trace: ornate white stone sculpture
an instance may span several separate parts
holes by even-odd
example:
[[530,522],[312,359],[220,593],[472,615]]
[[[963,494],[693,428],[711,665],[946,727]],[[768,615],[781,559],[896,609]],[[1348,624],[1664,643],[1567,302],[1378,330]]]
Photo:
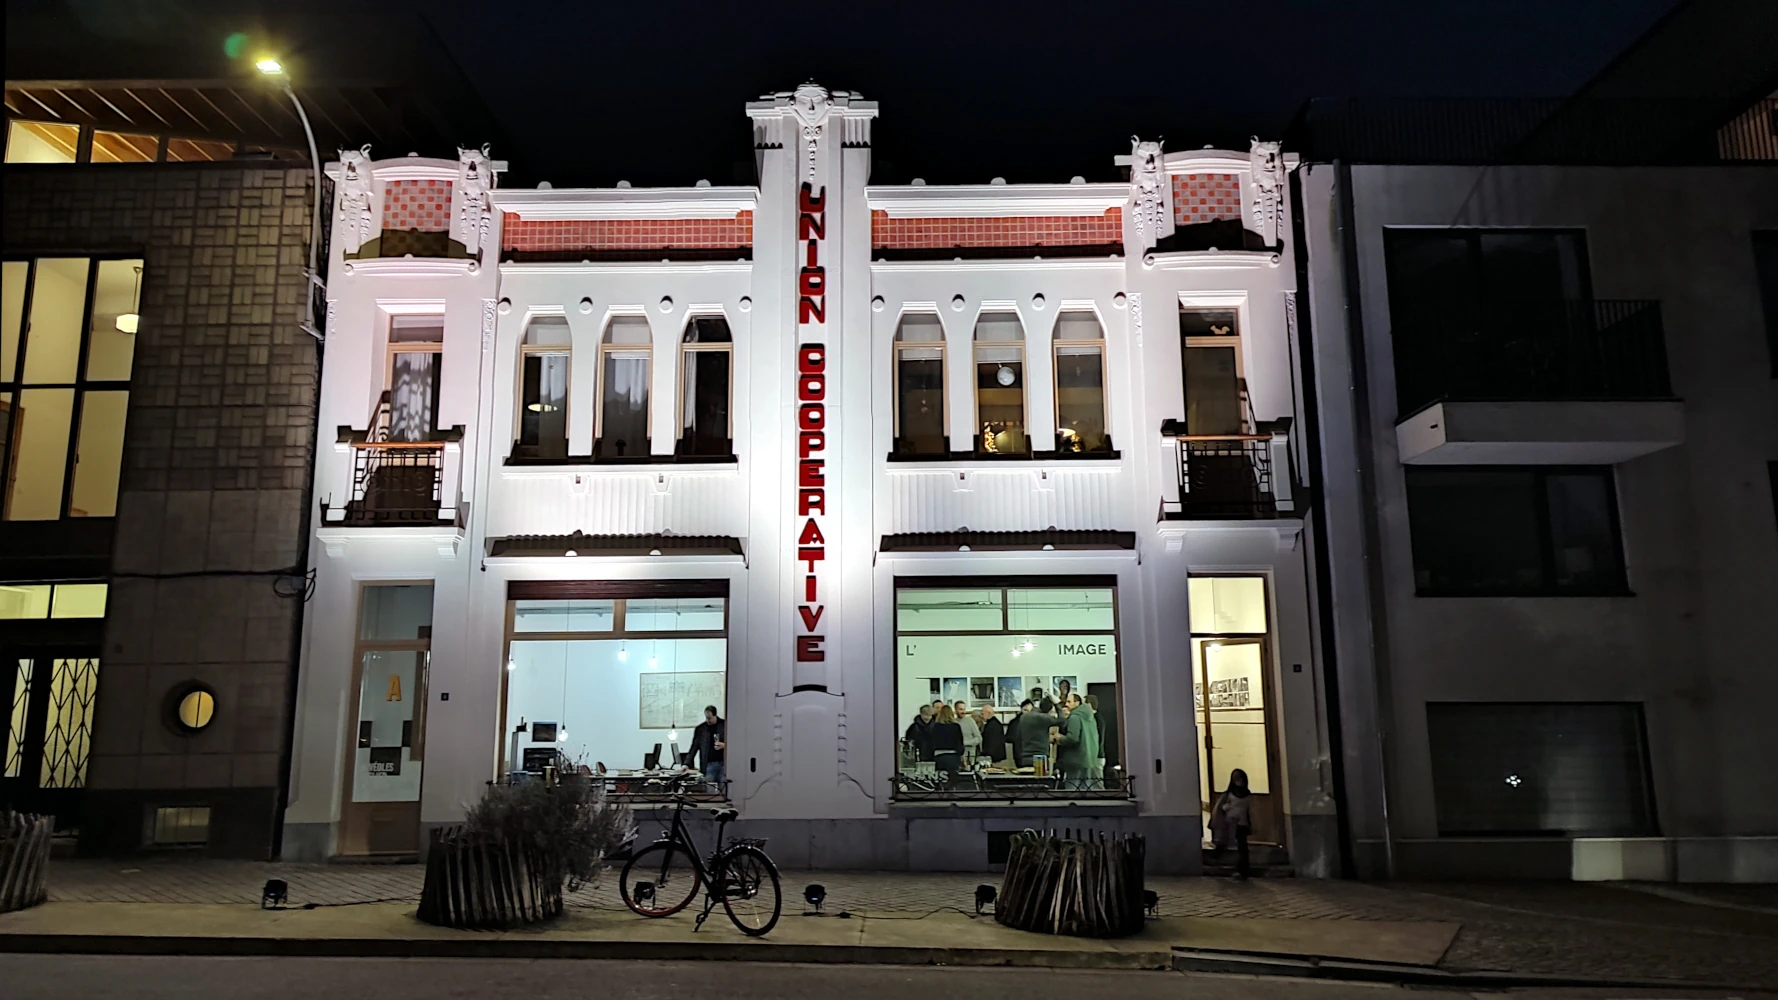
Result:
[[1166,178],[1163,171],[1161,141],[1146,142],[1132,136],[1131,177],[1131,206],[1136,234],[1137,252],[1144,251],[1154,246],[1158,240],[1171,233],[1172,227],[1167,202]]
[[458,207],[453,225],[452,238],[462,244],[470,254],[479,257],[484,249],[491,226],[491,190],[494,183],[488,147],[477,150],[459,148],[459,174],[453,194]]
[[1285,169],[1280,143],[1274,141],[1262,142],[1254,136],[1251,140],[1250,162],[1253,191],[1251,202],[1251,227],[1269,248],[1277,246],[1281,240],[1282,200],[1285,188]]
[[793,106],[800,122],[803,142],[803,161],[807,179],[812,182],[816,175],[816,153],[819,139],[832,106],[832,99],[827,89],[811,81],[797,87],[792,98]]
[[340,170],[337,200],[340,224],[336,232],[344,255],[357,254],[362,246],[372,238],[372,205],[374,182],[369,156],[370,146],[366,145],[359,150],[339,150]]

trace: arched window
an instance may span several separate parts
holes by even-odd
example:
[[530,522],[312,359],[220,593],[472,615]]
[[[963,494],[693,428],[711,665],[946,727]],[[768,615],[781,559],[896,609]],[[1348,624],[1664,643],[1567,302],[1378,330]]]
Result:
[[594,455],[595,459],[644,459],[650,454],[649,429],[652,334],[647,318],[638,316],[619,316],[611,321],[601,345],[601,352],[598,422]]
[[1024,331],[1017,314],[1012,312],[982,313],[974,332],[977,453],[982,454],[1028,454],[1030,450],[1026,419],[1026,384],[1024,362]]
[[726,320],[723,316],[703,316],[690,319],[683,336],[681,348],[680,420],[676,453],[683,456],[726,457],[733,455],[731,398],[732,376],[732,336]]
[[894,454],[907,456],[942,456],[948,452],[944,373],[944,331],[937,315],[910,314],[903,317],[897,330],[895,348],[895,429]]
[[1082,454],[1111,452],[1112,446],[1106,422],[1104,332],[1096,313],[1090,310],[1069,310],[1059,314],[1054,336],[1057,450],[1060,454]]
[[546,316],[531,320],[521,347],[521,384],[517,440],[513,453],[514,458],[565,459],[567,455],[567,395],[571,340],[568,324],[562,316]]

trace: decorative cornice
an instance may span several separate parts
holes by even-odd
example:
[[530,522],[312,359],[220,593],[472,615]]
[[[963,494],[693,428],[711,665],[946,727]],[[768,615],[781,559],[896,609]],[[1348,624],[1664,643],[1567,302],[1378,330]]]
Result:
[[982,218],[1040,216],[1095,216],[1125,205],[1128,187],[1122,184],[1052,185],[868,186],[865,190],[870,210],[885,211],[890,217]]
[[1110,256],[1102,258],[996,258],[946,260],[871,261],[872,272],[897,273],[944,271],[1078,270],[1124,270],[1127,260],[1122,256]]
[[504,262],[499,265],[502,275],[551,275],[574,274],[604,275],[623,274],[751,274],[755,263],[750,260],[724,261],[684,261],[663,260],[657,261],[609,262],[594,261],[572,262]]
[[479,270],[479,262],[473,259],[462,258],[379,257],[375,258],[356,258],[345,261],[342,268],[348,278],[360,275],[429,277],[434,276],[472,274]]
[[756,211],[759,197],[758,189],[751,187],[711,187],[703,188],[534,189],[524,190],[502,189],[490,193],[496,211],[512,213],[524,220],[639,219],[732,219],[742,212]]
[[1276,251],[1180,251],[1148,254],[1143,257],[1144,269],[1174,270],[1189,269],[1248,268],[1277,267],[1281,265],[1281,257]]

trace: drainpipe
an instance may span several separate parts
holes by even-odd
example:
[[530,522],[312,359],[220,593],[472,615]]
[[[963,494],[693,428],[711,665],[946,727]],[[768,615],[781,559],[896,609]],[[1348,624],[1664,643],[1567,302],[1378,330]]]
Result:
[[1385,713],[1386,644],[1379,640],[1385,621],[1385,591],[1377,563],[1380,531],[1375,514],[1377,493],[1373,458],[1374,432],[1371,414],[1366,345],[1363,323],[1355,213],[1350,163],[1340,159],[1335,165],[1345,315],[1350,359],[1351,393],[1355,425],[1355,461],[1359,480],[1364,563],[1370,619],[1365,634],[1373,666],[1370,706],[1373,712],[1378,793],[1385,853],[1385,877],[1395,877],[1395,855],[1389,801],[1387,719]]

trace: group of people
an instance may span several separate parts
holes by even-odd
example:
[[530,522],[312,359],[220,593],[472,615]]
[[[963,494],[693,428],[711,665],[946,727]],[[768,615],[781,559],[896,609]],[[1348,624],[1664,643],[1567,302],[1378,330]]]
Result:
[[949,704],[941,699],[922,705],[904,734],[905,746],[921,761],[932,761],[937,769],[955,777],[967,756],[1021,768],[1032,767],[1039,756],[1051,762],[1066,788],[1100,789],[1103,779],[1103,724],[1098,714],[1096,695],[1080,696],[1064,680],[1053,699],[1035,687],[1014,716],[1003,722],[991,704],[972,712],[964,700]]

